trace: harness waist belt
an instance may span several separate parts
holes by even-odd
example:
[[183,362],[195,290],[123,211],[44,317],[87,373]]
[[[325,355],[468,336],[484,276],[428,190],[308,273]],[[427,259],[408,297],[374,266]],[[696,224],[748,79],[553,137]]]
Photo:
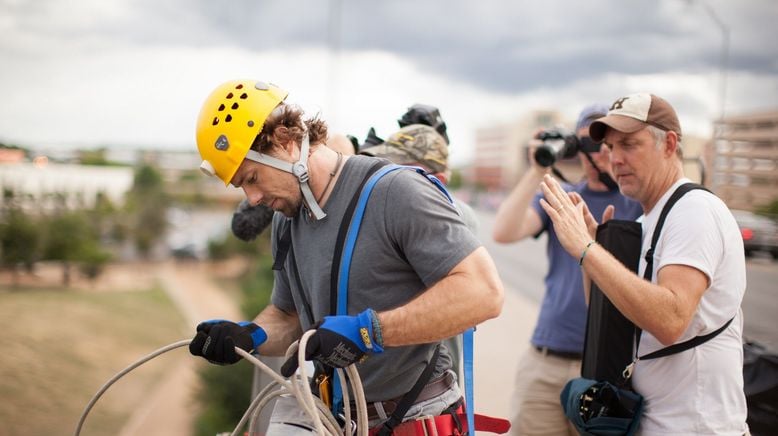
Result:
[[[439,396],[449,390],[455,383],[454,375],[450,372],[447,372],[429,382],[421,391],[415,402],[416,403],[422,402]],[[403,396],[381,402],[386,416],[390,416],[394,412]],[[375,406],[375,402],[368,402],[367,405],[368,420],[382,419]],[[356,414],[356,408],[354,403],[351,404],[352,414]]]
[[583,354],[579,352],[558,351],[547,348],[549,347],[534,346],[535,349],[542,354],[561,358],[565,359],[578,360],[582,359]]
[[[445,436],[452,436],[469,435],[467,425],[467,418],[464,410],[461,406],[456,412],[448,413],[438,416],[426,416],[415,420],[407,421],[401,424],[393,430],[392,436],[428,436],[432,435]],[[484,415],[474,414],[474,420],[475,430],[498,434],[506,434],[510,429],[511,425],[509,421]],[[380,426],[369,430],[369,436],[377,436],[381,428]]]

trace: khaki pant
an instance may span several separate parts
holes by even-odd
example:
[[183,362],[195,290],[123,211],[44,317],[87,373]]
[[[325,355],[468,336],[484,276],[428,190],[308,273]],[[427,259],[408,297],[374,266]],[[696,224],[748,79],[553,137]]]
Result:
[[533,346],[530,346],[519,362],[516,375],[516,384],[512,407],[515,412],[511,418],[512,427],[511,434],[525,436],[550,436],[569,435],[574,436],[579,434],[565,416],[560,401],[560,393],[567,381],[580,376],[581,360],[562,358],[542,353]]

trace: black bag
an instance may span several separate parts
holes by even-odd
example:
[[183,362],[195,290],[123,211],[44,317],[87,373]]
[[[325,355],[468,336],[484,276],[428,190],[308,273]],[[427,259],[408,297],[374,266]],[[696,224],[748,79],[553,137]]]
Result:
[[[617,309],[594,282],[591,282],[581,373],[582,377],[594,380],[606,381],[612,384],[621,386],[624,381],[623,370],[633,359],[633,340],[635,325],[623,315]],[[623,263],[625,267],[637,274],[638,270],[642,232],[641,224],[633,221],[611,220],[598,227],[596,237],[598,243]]]
[[744,391],[746,398],[748,411],[747,422],[753,436],[774,434],[778,425],[778,355],[772,354],[762,345],[752,342],[745,342],[744,347],[744,366],[743,370],[744,380]]

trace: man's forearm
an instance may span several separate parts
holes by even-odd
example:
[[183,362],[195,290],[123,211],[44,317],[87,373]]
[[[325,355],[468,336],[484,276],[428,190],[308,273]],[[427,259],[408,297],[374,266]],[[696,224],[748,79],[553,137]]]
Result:
[[531,227],[533,223],[529,223],[527,219],[530,204],[534,195],[537,191],[539,185],[547,171],[542,168],[531,166],[522,177],[517,185],[500,205],[495,218],[493,232],[493,240],[503,243],[515,242],[533,233]]
[[400,346],[433,342],[456,335],[486,320],[498,316],[502,308],[503,298],[503,288],[494,264],[484,248],[480,247],[463,260],[445,277],[406,305],[378,314],[382,332],[384,346]]
[[619,311],[639,327],[655,336],[659,341],[666,345],[672,344],[688,325],[692,314],[687,310],[679,310],[685,305],[679,299],[677,294],[667,288],[647,281],[630,271],[606,250],[598,245],[594,245],[588,250],[584,263],[586,273],[598,286]]
[[265,330],[268,336],[267,340],[258,350],[261,355],[272,356],[283,356],[288,348],[293,342],[301,337],[302,333],[298,316],[295,312],[286,313],[270,303],[255,319],[254,322]]

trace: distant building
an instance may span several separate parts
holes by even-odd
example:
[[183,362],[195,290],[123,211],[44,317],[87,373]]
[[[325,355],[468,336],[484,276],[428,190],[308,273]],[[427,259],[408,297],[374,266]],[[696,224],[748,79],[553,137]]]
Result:
[[712,149],[712,177],[711,186],[714,192],[732,209],[750,210],[778,199],[778,111],[774,110],[745,115],[728,117],[714,123],[714,141]]
[[[104,194],[115,204],[122,204],[126,193],[132,188],[134,178],[133,169],[129,167],[90,166],[52,163],[44,160],[37,160],[33,163],[27,162],[0,165],[0,189],[13,191],[17,198],[21,198],[24,206],[46,209],[53,207],[61,196],[66,206],[74,208],[93,206],[98,193]],[[5,200],[0,197],[0,204]]]
[[[568,125],[573,124],[565,121],[559,112],[548,110],[538,110],[532,112],[512,123],[501,124],[480,128],[476,132],[474,157],[472,165],[464,175],[467,183],[489,191],[506,191],[515,185],[528,165],[527,154],[527,144],[537,130],[562,125]],[[571,166],[566,162],[561,164],[566,168]]]
[[22,162],[25,158],[25,154],[24,150],[18,149],[4,148],[0,148],[0,164],[16,163]]

